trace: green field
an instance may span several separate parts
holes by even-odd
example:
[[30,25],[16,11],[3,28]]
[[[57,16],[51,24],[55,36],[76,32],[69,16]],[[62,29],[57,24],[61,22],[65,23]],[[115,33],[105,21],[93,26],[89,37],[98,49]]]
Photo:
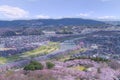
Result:
[[3,57],[0,57],[0,64],[5,64],[7,61],[7,59]]
[[82,66],[76,66],[71,68],[82,71],[86,70],[86,67]]
[[81,48],[77,50],[73,50],[69,52],[66,52],[66,55],[62,55],[56,58],[56,60],[63,62],[68,60],[71,59],[71,55],[83,52],[87,50],[86,48]]
[[48,54],[54,51],[59,49],[60,47],[59,43],[51,42],[49,42],[49,43],[38,48],[33,50],[22,53],[21,54],[8,57],[4,58],[6,57],[0,57],[0,64],[5,64],[5,63],[18,60],[23,59],[27,57],[34,57]]
[[59,43],[51,42],[46,45],[40,47],[36,49],[23,53],[24,54],[20,57],[29,57],[32,56],[30,57],[35,56],[48,54],[54,51],[59,49],[60,48]]

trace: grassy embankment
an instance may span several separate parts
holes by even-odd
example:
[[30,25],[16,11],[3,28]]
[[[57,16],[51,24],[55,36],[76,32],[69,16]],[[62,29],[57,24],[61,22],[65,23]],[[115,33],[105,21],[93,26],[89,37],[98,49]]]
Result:
[[45,55],[50,53],[54,51],[59,49],[60,48],[59,43],[51,42],[46,45],[40,47],[31,51],[30,51],[23,53],[24,54],[20,57],[32,57],[41,55]]
[[4,58],[6,57],[0,57],[0,64],[4,64],[11,61],[14,61],[26,58],[27,57],[33,57],[37,56],[44,55],[48,54],[54,51],[59,49],[60,47],[59,43],[51,42],[50,42],[46,45],[44,45],[36,49],[29,51],[23,53],[18,55],[14,55],[9,57]]
[[68,52],[68,55],[61,56],[58,60],[63,62],[70,59],[70,56],[75,54],[83,52],[87,50],[86,48],[79,48],[81,49],[70,51],[72,52]]

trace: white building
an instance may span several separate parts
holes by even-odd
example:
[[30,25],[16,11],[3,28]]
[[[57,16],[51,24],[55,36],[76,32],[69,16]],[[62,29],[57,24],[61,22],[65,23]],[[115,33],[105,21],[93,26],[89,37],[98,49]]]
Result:
[[44,31],[42,32],[46,35],[51,35],[49,36],[54,35],[57,34],[53,31]]
[[98,46],[96,44],[92,44],[91,47],[93,49],[98,49]]

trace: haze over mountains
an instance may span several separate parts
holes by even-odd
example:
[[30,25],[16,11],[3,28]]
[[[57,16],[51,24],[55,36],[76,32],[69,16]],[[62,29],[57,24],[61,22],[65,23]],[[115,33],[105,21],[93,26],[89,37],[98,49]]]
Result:
[[34,20],[36,19],[30,20],[20,20],[6,21],[2,21],[1,19],[0,23],[0,27],[33,27],[48,26],[97,26],[106,25],[106,23],[99,21],[87,19],[77,18],[64,18],[62,19],[38,19]]
[[114,25],[118,25],[119,26],[120,25],[120,21],[105,21],[106,23]]

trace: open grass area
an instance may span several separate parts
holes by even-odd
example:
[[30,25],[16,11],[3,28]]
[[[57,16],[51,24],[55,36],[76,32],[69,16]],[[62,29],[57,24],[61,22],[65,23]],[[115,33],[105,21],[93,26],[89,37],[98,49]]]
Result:
[[26,57],[33,57],[43,55],[48,54],[54,51],[59,49],[60,47],[59,43],[51,42],[50,42],[46,45],[44,45],[36,49],[29,51],[26,52],[18,55],[15,55],[7,57],[0,57],[0,64],[5,64],[5,63],[18,60],[23,59]]
[[22,59],[17,55],[13,55],[15,56],[5,57],[0,57],[0,65],[3,64],[7,64],[5,63],[18,60]]
[[74,54],[82,52],[84,52],[88,49],[84,48],[79,48],[81,49],[71,51],[70,54]]
[[77,70],[84,71],[87,69],[86,67],[82,66],[73,66],[75,67],[71,67]]
[[0,57],[0,64],[5,64],[7,61],[7,59],[3,57]]
[[35,56],[48,54],[54,51],[59,49],[60,48],[59,43],[51,42],[50,42],[46,45],[45,45],[33,50],[25,52],[24,54],[23,52],[23,55],[20,56],[23,57]]
[[71,59],[71,55],[77,54],[78,53],[83,52],[87,50],[86,48],[80,48],[82,49],[75,50],[69,51],[71,52],[66,52],[66,55],[62,55],[56,58],[57,62],[58,61],[64,62]]

